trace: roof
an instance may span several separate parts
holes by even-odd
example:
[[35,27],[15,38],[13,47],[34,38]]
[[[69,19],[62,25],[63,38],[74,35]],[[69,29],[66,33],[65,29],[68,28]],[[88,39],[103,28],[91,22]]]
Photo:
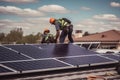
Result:
[[16,79],[23,80],[115,80],[116,78],[116,80],[120,79],[120,75],[115,71],[115,68],[104,68],[102,69],[89,70],[79,71],[69,72],[57,73],[53,74],[55,73],[52,73],[48,75],[42,75],[32,76],[26,77],[12,79],[14,80],[18,80]]
[[95,41],[95,42],[98,41],[120,41],[120,31],[114,30],[111,30],[103,32],[90,35],[81,37],[79,38],[74,38],[75,43],[76,42],[87,41],[92,41],[90,42]]

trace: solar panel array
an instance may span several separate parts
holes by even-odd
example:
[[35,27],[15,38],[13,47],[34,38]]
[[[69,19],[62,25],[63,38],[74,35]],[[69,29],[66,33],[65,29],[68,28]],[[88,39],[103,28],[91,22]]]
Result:
[[22,73],[44,71],[56,70],[72,68],[76,68],[76,66],[80,66],[79,67],[83,66],[96,65],[107,64],[114,63],[118,62],[120,54],[99,54],[95,52],[87,50],[76,45],[72,44],[40,44],[38,45],[1,45],[0,48],[0,75],[13,74]]

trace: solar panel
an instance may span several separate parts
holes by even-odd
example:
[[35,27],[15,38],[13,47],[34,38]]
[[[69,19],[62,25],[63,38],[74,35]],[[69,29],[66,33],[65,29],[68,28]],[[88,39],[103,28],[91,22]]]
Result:
[[16,52],[10,50],[1,46],[0,47],[0,63],[3,61],[10,61],[19,60],[23,60],[30,59]]
[[72,57],[68,58],[70,57],[66,58],[59,58],[59,60],[60,60],[73,65],[82,65],[80,66],[85,65],[90,65],[99,64],[97,63],[101,64],[105,63],[114,62],[114,61],[100,56],[98,55],[91,55],[87,56],[82,56]]
[[101,56],[104,56],[118,61],[120,60],[120,56],[119,55],[111,54],[104,54]]
[[38,45],[40,46],[36,45],[9,45],[5,46],[8,47],[18,51],[27,55],[36,59],[37,58],[49,58],[52,57],[50,58],[54,57],[69,56],[82,55],[97,54],[95,52],[91,52],[83,48],[81,48],[78,46],[70,44],[52,44],[46,45],[48,44],[44,45],[46,44],[42,45]]
[[[97,52],[90,51],[84,48],[82,48],[76,45],[72,44],[41,44],[37,45],[4,45],[5,47],[4,49],[1,45],[0,48],[0,64],[1,64],[8,67],[9,69],[14,71],[14,72],[18,71],[22,72],[41,71],[54,70],[68,68],[76,68],[76,66],[82,66],[87,65],[85,66],[96,65],[100,65],[105,64],[116,63],[118,59],[119,54],[115,55],[104,55],[96,53]],[[1,71],[3,69],[1,68],[0,68]],[[11,48],[10,50],[8,49]],[[18,54],[19,53],[21,54]]]
[[13,49],[19,52],[27,55],[34,58],[38,58],[39,56],[39,58],[42,57],[42,53],[44,53],[44,51],[42,51],[38,48],[30,45],[7,45],[5,46]]
[[0,47],[0,52],[12,52],[10,50],[5,48],[1,46]]
[[3,65],[10,67],[18,71],[22,71],[35,70],[40,70],[38,69],[42,70],[49,69],[53,68],[51,69],[55,68],[56,70],[56,68],[65,67],[69,66],[69,65],[59,62],[53,59],[48,59],[50,60],[36,60],[28,61],[14,62],[7,63],[3,63]]
[[[97,54],[95,52],[92,52],[85,49],[84,48],[81,48],[78,46],[77,45],[73,45],[73,44],[57,44],[55,45],[55,44],[47,45],[47,44],[44,44],[44,45],[36,45],[37,47],[40,47],[42,51],[43,50],[45,52],[46,55],[49,55],[50,57],[62,57],[62,56],[65,57],[65,56],[89,55],[89,54]],[[51,55],[52,55],[52,56]]]
[[19,60],[23,60],[30,59],[20,54],[14,52],[8,53],[7,52],[3,53],[0,52],[0,63],[4,61],[10,61]]

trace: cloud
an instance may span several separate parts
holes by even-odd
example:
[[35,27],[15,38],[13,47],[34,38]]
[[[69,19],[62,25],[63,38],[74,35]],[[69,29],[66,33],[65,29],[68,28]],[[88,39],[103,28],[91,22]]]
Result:
[[119,30],[120,30],[120,26],[118,25],[120,25],[120,21],[113,21],[115,22],[111,21],[106,21],[108,22],[101,20],[97,20],[93,18],[94,19],[87,19],[83,20],[76,24],[75,25],[74,30],[76,30],[80,29],[81,30],[91,32],[89,33],[101,32],[114,29]]
[[57,5],[45,5],[39,8],[40,11],[48,12],[59,13],[68,13],[69,11],[65,8],[63,6]]
[[79,9],[87,11],[91,10],[91,8],[86,7],[82,7]]
[[120,7],[120,3],[115,2],[111,2],[110,5],[113,7]]
[[8,14],[9,16],[9,14],[23,16],[44,16],[45,14],[39,11],[35,10],[33,10],[29,8],[22,9],[14,6],[5,6],[7,7],[3,6],[0,6],[0,13],[4,14]]
[[26,17],[25,22],[36,24],[42,24],[40,25],[44,24],[48,24],[47,23],[49,24],[49,17],[42,17],[38,18],[27,18]]
[[13,3],[28,3],[37,2],[39,0],[1,0],[1,1]]
[[103,14],[99,15],[95,15],[89,19],[86,19],[81,21],[74,26],[76,26],[75,29],[80,29],[81,30],[91,32],[89,33],[101,32],[114,29],[116,30],[120,30],[120,18],[113,14]]
[[112,14],[103,14],[101,15],[97,15],[93,16],[93,18],[103,20],[105,20],[116,21],[120,20],[116,15]]
[[[17,21],[11,20],[10,19],[6,19],[0,20],[0,32],[8,32],[13,29],[15,28],[19,28],[18,27],[23,29],[24,35],[30,34],[33,33],[41,32],[41,34],[44,30],[46,28],[50,29],[51,33],[54,34],[55,34],[55,27],[50,25],[49,21],[49,17],[37,17],[33,18],[24,18],[24,19],[20,21],[21,20]],[[78,30],[79,29],[84,31],[82,32],[87,31],[91,33],[100,32],[101,32],[113,29],[120,30],[120,26],[118,25],[120,25],[120,21],[112,22],[114,21],[108,21],[108,22],[101,20],[97,20],[93,18],[91,19],[87,19],[83,20],[76,24],[74,24],[74,30]]]
[[0,32],[9,33],[9,31],[15,28],[22,28],[24,33],[24,35],[28,35],[28,34],[41,32],[42,33],[43,32],[45,28],[47,28],[51,30],[51,33],[55,33],[55,28],[54,27],[50,27],[51,24],[49,22],[49,17],[36,17],[38,18],[34,17],[36,18],[25,18],[21,20],[18,21],[7,19],[0,20]]
[[82,21],[76,26],[84,27],[83,26],[91,27],[95,26],[99,24],[99,25],[103,25],[104,23],[100,21],[99,22],[95,20],[91,19],[87,19]]
[[28,29],[28,27],[24,27],[22,26],[23,24],[26,25],[28,24],[24,22],[19,22],[7,19],[2,19],[4,20],[0,20],[0,24],[3,24],[1,25],[0,26],[0,28],[15,28],[20,27],[26,29]]
[[0,32],[9,33],[11,29],[12,30],[16,28],[22,28],[24,33],[24,35],[26,35],[32,33],[34,31],[34,27],[35,25],[34,24],[23,21],[18,21],[10,20],[2,19],[4,20],[0,20],[0,24],[3,24],[1,25],[0,26]]
[[9,31],[15,28],[21,28],[25,31],[29,30],[30,29],[29,25],[30,27],[30,24],[25,22],[19,22],[7,19],[2,19],[4,20],[0,20],[0,34],[2,32],[7,33],[11,32]]

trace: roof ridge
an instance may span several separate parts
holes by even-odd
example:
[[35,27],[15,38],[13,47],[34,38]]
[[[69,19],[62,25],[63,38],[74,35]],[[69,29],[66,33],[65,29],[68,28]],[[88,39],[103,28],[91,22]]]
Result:
[[120,32],[117,30],[113,30],[114,32],[120,35]]

